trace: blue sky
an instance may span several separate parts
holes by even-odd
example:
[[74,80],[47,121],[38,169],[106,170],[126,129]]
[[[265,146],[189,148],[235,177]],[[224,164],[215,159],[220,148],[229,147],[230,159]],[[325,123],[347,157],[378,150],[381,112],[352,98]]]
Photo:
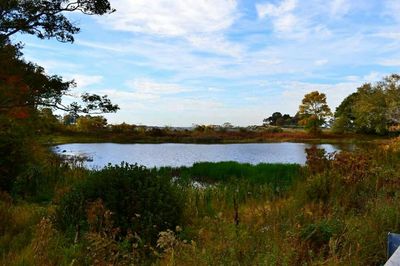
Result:
[[[85,16],[77,13],[68,16],[81,27],[81,33],[76,36],[74,44],[64,44],[51,40],[39,40],[26,35],[15,37],[26,44],[24,50],[25,57],[45,67],[48,73],[77,80],[78,86],[73,92],[74,97],[85,91],[107,95],[122,108],[118,113],[105,115],[110,123],[124,122],[150,125],[189,126],[193,124],[219,124],[230,122],[235,125],[262,124],[262,119],[277,111],[294,115],[304,94],[316,89],[327,94],[328,102],[332,110],[348,95],[365,82],[374,82],[391,73],[399,73],[400,60],[400,1],[396,0],[245,0],[109,0],[117,12],[103,17]],[[71,95],[65,101],[71,101]]]

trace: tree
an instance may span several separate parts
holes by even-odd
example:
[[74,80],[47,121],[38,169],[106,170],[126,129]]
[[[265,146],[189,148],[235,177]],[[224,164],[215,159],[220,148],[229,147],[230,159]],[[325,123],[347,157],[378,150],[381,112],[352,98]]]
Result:
[[47,107],[61,110],[77,114],[80,113],[94,113],[115,112],[120,108],[116,105],[113,105],[107,96],[91,95],[86,93],[82,95],[83,106],[75,102],[67,106],[62,104],[62,98],[68,91],[76,85],[73,81],[63,81],[61,77],[56,75],[50,76],[46,74],[44,68],[30,62],[26,62],[22,57],[22,53],[16,47],[9,44],[0,48],[0,112],[8,112],[18,108],[26,111],[26,113],[31,113],[32,109],[36,109],[40,107]]
[[355,119],[356,121],[355,112],[355,104],[357,101],[358,95],[357,91],[356,93],[353,93],[345,98],[342,102],[336,109],[334,116],[333,129],[336,133],[352,132],[356,131],[356,124]]
[[354,105],[355,123],[358,132],[369,133],[385,134],[387,130],[387,121],[386,117],[387,109],[385,95],[384,91],[368,83],[363,85],[362,87],[358,88],[358,96],[357,100]]
[[393,74],[384,78],[383,81],[379,82],[377,85],[380,89],[385,91],[386,99],[387,112],[386,116],[388,121],[388,125],[392,126],[393,125],[400,125],[400,75],[396,74]]
[[114,12],[108,0],[40,0],[2,0],[0,3],[0,40],[6,41],[11,36],[17,33],[24,33],[34,35],[41,39],[50,38],[55,38],[62,42],[74,42],[73,35],[79,32],[80,29],[65,17],[64,13],[68,12],[79,11],[89,15],[102,15],[108,13]]
[[327,118],[332,115],[331,111],[329,107],[326,102],[326,95],[317,91],[312,92],[307,94],[303,97],[302,103],[299,107],[299,113],[301,120],[298,122],[302,125],[310,132],[315,134],[320,132],[320,127],[325,124]]
[[224,123],[223,123],[222,127],[225,129],[233,129],[234,127],[230,122],[226,122]]
[[400,121],[400,75],[392,74],[381,81],[373,85],[368,83],[357,89],[358,97],[356,102],[354,105],[357,130],[364,133],[370,133],[382,135],[388,133],[390,127],[399,125]]
[[105,129],[107,125],[107,119],[102,116],[92,116],[86,115],[88,116],[82,116],[77,119],[76,126],[79,132],[96,132]]
[[358,88],[356,92],[345,98],[338,108],[336,109],[333,129],[339,132],[356,132],[372,134],[378,134],[383,135],[388,133],[391,128],[398,128],[400,121],[400,76],[396,74],[391,75],[386,77],[381,81],[375,84],[367,83]]
[[274,112],[271,116],[263,120],[264,124],[271,125],[276,125],[277,121],[277,120],[282,118],[282,114],[279,112]]
[[65,12],[81,11],[86,14],[95,15],[102,15],[114,11],[107,0],[58,0],[46,1],[26,0],[22,1],[16,0],[6,0],[0,2],[0,85],[1,89],[0,94],[4,100],[0,102],[0,111],[14,108],[39,107],[50,107],[76,113],[94,113],[113,112],[119,110],[118,106],[112,104],[106,96],[83,94],[81,99],[84,106],[74,103],[65,107],[61,102],[62,96],[75,86],[74,81],[64,81],[58,76],[48,76],[43,68],[33,63],[24,61],[21,54],[22,44],[12,45],[9,38],[16,33],[24,33],[34,35],[42,39],[47,38],[55,38],[62,42],[74,42],[73,34],[79,33],[79,29],[64,16]]
[[43,117],[48,117],[49,111],[39,112],[43,108],[61,109],[75,116],[79,113],[92,113],[115,112],[120,108],[114,104],[105,96],[82,94],[82,104],[74,103],[67,106],[62,104],[62,97],[68,93],[75,85],[74,81],[65,81],[58,75],[48,76],[43,68],[34,63],[25,61],[22,57],[22,47],[21,43],[13,44],[9,38],[17,33],[34,35],[42,39],[54,38],[62,42],[73,42],[73,35],[79,32],[79,29],[64,16],[65,12],[80,11],[86,14],[97,15],[113,12],[108,1],[104,0],[9,0],[1,0],[0,5],[0,190],[10,191],[17,176],[34,172],[27,168],[30,166],[36,169],[36,165],[43,163],[34,153],[35,134],[41,129]]
[[283,114],[279,112],[274,112],[270,117],[263,119],[264,125],[277,126],[296,126],[298,121],[297,114],[293,117],[292,117],[288,114],[281,115]]
[[38,123],[39,121],[38,128],[38,132],[43,132],[48,133],[53,132],[60,129],[61,125],[59,117],[53,114],[53,112],[51,108],[43,108],[39,110],[38,115]]

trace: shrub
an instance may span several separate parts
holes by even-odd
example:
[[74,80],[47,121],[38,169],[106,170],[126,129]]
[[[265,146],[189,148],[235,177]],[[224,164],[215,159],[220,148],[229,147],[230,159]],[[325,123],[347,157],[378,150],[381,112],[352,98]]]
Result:
[[317,148],[317,146],[313,145],[312,147],[308,148],[306,148],[306,152],[307,156],[306,159],[306,164],[311,174],[315,174],[323,172],[327,167],[328,165],[328,159],[325,151],[326,150]]
[[[13,195],[34,202],[48,202],[52,200],[57,183],[64,179],[65,172],[66,168],[60,167],[60,163],[58,158],[45,158],[46,161],[43,163],[27,163],[24,171],[19,174],[14,182],[12,191]],[[54,160],[54,162],[50,162],[50,160]]]
[[328,203],[329,199],[330,199],[332,187],[332,183],[333,181],[331,176],[324,174],[320,174],[314,176],[309,179],[305,187],[305,192],[308,200],[316,202],[319,202]]
[[120,230],[122,235],[126,235],[128,231],[136,232],[144,242],[154,242],[157,238],[158,232],[173,228],[180,223],[183,206],[182,197],[177,190],[177,186],[174,186],[169,178],[159,177],[150,171],[143,167],[135,165],[130,165],[122,163],[120,166],[109,166],[99,171],[94,171],[84,180],[72,187],[72,189],[62,197],[56,214],[57,224],[64,230],[70,230],[76,227],[81,227],[87,231],[88,225],[86,210],[90,203],[100,200],[104,203],[104,207],[112,213],[113,225]]
[[345,152],[343,151],[334,155],[334,159],[332,161],[332,166],[335,170],[337,172],[342,176],[343,182],[347,185],[353,185],[361,182],[367,178],[370,173],[371,159],[363,154],[354,152]]
[[341,231],[342,225],[339,221],[335,220],[328,220],[324,219],[315,223],[310,224],[301,230],[300,234],[300,238],[308,244],[314,250],[320,250],[327,247],[331,238],[337,234]]
[[280,127],[270,127],[272,126],[265,128],[264,132],[269,133],[282,133],[283,131],[284,130]]

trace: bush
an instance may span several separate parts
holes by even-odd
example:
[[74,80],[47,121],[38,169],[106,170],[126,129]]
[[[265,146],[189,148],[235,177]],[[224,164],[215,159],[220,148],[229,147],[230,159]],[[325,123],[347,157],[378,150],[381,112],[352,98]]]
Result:
[[29,162],[25,164],[25,169],[19,173],[13,184],[12,195],[33,202],[49,202],[52,200],[57,183],[64,179],[65,174],[68,169],[66,165],[62,165],[60,158],[52,154],[46,154],[47,150],[38,149],[36,152],[37,160]]
[[105,208],[112,212],[113,225],[120,230],[121,234],[125,235],[130,232],[136,232],[145,243],[150,242],[155,243],[158,233],[174,227],[181,223],[181,217],[183,206],[183,202],[177,187],[173,185],[169,178],[159,177],[152,172],[143,167],[135,165],[130,165],[122,163],[120,166],[109,166],[99,171],[94,171],[84,180],[77,184],[67,193],[62,198],[58,207],[56,215],[57,223],[62,230],[70,230],[79,226],[85,230],[89,227],[86,215],[87,207],[92,203],[100,199],[104,204]]
[[339,233],[342,229],[342,223],[336,220],[328,220],[324,219],[315,223],[310,224],[301,230],[300,234],[300,238],[307,243],[308,243],[313,250],[319,250],[327,247],[331,238]]
[[283,131],[284,130],[280,127],[273,126],[275,127],[270,126],[270,127],[265,128],[264,132],[269,133],[282,133]]
[[330,176],[326,174],[321,174],[313,176],[306,181],[308,181],[305,186],[305,193],[307,197],[307,201],[319,202],[328,203],[329,200],[331,196],[332,186],[333,181],[331,176]]
[[312,147],[308,148],[306,148],[306,152],[307,156],[306,164],[310,173],[313,174],[321,173],[321,172],[325,171],[328,166],[328,160],[327,155],[325,150],[317,148],[317,146],[313,145]]

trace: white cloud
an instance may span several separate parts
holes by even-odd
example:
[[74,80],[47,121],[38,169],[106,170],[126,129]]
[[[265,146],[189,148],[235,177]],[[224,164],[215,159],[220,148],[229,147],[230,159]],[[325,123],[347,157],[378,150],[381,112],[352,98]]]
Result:
[[140,100],[146,101],[149,100],[154,100],[159,98],[159,96],[154,94],[143,93],[139,92],[126,91],[113,89],[108,89],[99,91],[101,94],[105,94],[109,96],[114,100],[115,99],[119,101],[117,102],[130,102]]
[[177,94],[190,91],[191,90],[180,86],[176,84],[166,83],[161,83],[150,80],[142,79],[137,79],[139,80],[135,80],[127,81],[126,84],[133,89],[136,93],[152,95],[160,95],[173,94]]
[[280,32],[289,32],[293,30],[299,22],[297,17],[295,16],[293,12],[297,6],[297,0],[284,0],[279,4],[275,5],[270,3],[257,4],[256,7],[259,18],[264,18],[268,17],[272,19],[272,21],[275,31]]
[[322,59],[314,61],[314,64],[317,66],[321,66],[326,65],[329,61],[325,59]]
[[350,10],[351,1],[347,0],[333,0],[330,5],[331,15],[331,16],[335,17],[339,16],[339,17],[347,14]]
[[281,16],[289,13],[295,9],[297,5],[297,0],[283,0],[279,5],[275,5],[270,3],[257,4],[256,7],[258,14],[259,18],[263,18],[267,16]]
[[[230,41],[225,38],[225,33],[240,16],[237,9],[237,0],[220,0],[216,1],[206,0],[187,0],[183,1],[161,0],[148,1],[144,0],[115,0],[112,4],[117,10],[117,12],[97,20],[104,25],[114,30],[126,31],[138,34],[141,34],[142,40],[145,35],[149,38],[159,38],[162,42],[174,40],[183,40],[194,49],[211,53],[236,57],[240,56],[243,50],[242,45]],[[96,48],[100,48],[115,52],[121,52],[131,49],[117,44],[109,46],[87,42],[79,42],[77,43]]]
[[29,61],[35,62],[37,64],[45,68],[46,73],[52,74],[57,73],[59,74],[60,70],[67,71],[76,71],[80,69],[82,67],[78,64],[72,63],[62,60],[52,59],[40,59],[40,57],[36,56],[30,56],[25,54],[25,58]]
[[189,34],[210,33],[220,32],[230,27],[237,16],[237,5],[236,0],[220,0],[216,1],[204,0],[188,0],[182,1],[160,0],[154,0],[150,1],[146,0],[116,0],[111,3],[118,10],[113,14],[100,20],[114,29],[118,30],[168,36],[184,36]]
[[71,75],[66,75],[66,78],[69,79],[73,79],[76,83],[78,88],[84,88],[92,85],[101,83],[103,80],[103,76],[97,75],[92,75],[74,74],[69,74]]
[[208,87],[207,90],[211,92],[221,92],[225,91],[225,89],[214,87]]
[[219,35],[192,35],[187,38],[194,48],[197,48],[201,50],[210,52],[222,55],[226,55],[234,57],[240,57],[243,53],[243,49],[241,45],[227,41],[223,36]]
[[384,59],[379,62],[380,65],[388,67],[396,67],[400,66],[400,59],[398,58],[392,58],[390,59]]
[[385,10],[384,11],[385,15],[389,15],[390,16],[395,20],[396,20],[400,22],[399,14],[400,12],[400,2],[396,0],[383,0],[384,2],[384,6]]

